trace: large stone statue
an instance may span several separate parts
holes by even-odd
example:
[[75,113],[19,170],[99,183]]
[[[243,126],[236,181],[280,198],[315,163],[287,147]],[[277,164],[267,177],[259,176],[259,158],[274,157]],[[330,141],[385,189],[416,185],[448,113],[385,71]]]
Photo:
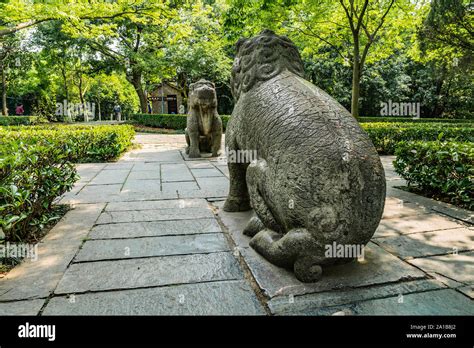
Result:
[[272,264],[293,269],[297,278],[304,282],[316,281],[322,276],[322,265],[347,262],[355,258],[348,256],[341,257],[327,256],[328,246],[338,245],[363,247],[374,234],[382,215],[385,197],[385,180],[383,167],[375,149],[368,137],[348,111],[324,91],[304,79],[302,61],[295,45],[287,38],[266,30],[257,36],[237,43],[237,53],[232,70],[231,85],[236,104],[226,132],[226,148],[231,153],[256,151],[258,158],[250,163],[242,163],[228,158],[230,177],[230,191],[224,206],[225,211],[233,212],[254,209],[257,216],[249,221],[243,233],[253,237],[249,244]]
[[189,100],[188,106],[189,110],[187,121],[187,127],[185,131],[185,135],[187,144],[186,152],[190,158],[196,158],[201,157],[201,152],[211,152],[213,157],[218,156],[221,145],[222,131],[222,122],[220,117],[217,112],[217,98],[214,84],[206,80],[202,79],[197,82],[190,85]]

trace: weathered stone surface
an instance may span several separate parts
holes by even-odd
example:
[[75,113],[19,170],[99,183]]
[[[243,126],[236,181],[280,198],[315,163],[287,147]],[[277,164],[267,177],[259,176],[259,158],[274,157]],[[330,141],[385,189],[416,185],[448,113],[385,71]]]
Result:
[[457,228],[459,229],[444,230],[420,233],[413,233],[401,236],[381,238],[376,238],[376,243],[393,254],[403,258],[429,256],[450,253],[456,251],[463,251],[474,250],[474,230],[470,230],[466,228]]
[[242,279],[242,273],[236,260],[231,252],[217,252],[219,253],[185,255],[123,260],[90,262],[73,264],[69,267],[56,290],[55,294],[65,294],[118,289],[125,289],[201,282]]
[[375,238],[382,237],[397,236],[403,234],[434,231],[438,230],[460,228],[465,226],[451,219],[435,214],[418,214],[420,215],[410,216],[398,219],[385,219],[381,221],[379,227],[378,227],[374,236]]
[[120,184],[124,182],[128,175],[130,171],[129,169],[119,169],[115,170],[103,170],[89,182],[89,185],[101,185]]
[[48,297],[52,292],[60,280],[64,272],[76,253],[84,238],[85,238],[104,207],[104,204],[79,205],[73,210],[68,212],[48,234],[38,246],[38,257],[37,261],[27,260],[22,263],[9,272],[4,278],[0,279],[0,302],[16,300],[44,298]]
[[201,152],[212,153],[213,158],[219,155],[220,151],[222,135],[222,121],[217,112],[217,98],[215,86],[212,82],[202,79],[190,85],[188,105],[189,105],[189,111],[187,119],[187,126],[185,130],[185,137],[187,145],[186,152],[190,158],[197,158],[201,157]]
[[470,298],[474,300],[474,285],[470,285],[470,286],[463,287],[456,289],[461,292]]
[[204,199],[180,199],[178,200],[153,200],[149,201],[127,202],[123,202],[109,203],[106,207],[105,211],[117,211],[140,210],[170,209],[173,208],[179,209],[194,208],[208,208],[208,202]]
[[91,239],[102,239],[125,238],[147,237],[171,235],[180,235],[204,233],[216,233],[221,232],[220,226],[214,218],[205,218],[207,219],[183,220],[159,221],[149,222],[136,222],[98,225],[94,227],[88,237]]
[[[346,109],[324,91],[304,79],[303,63],[296,47],[289,39],[264,29],[257,37],[237,42],[237,52],[232,71],[231,86],[236,103],[226,131],[227,158],[230,175],[230,191],[223,210],[231,212],[247,210],[252,206],[258,216],[245,231],[253,237],[250,245],[268,260],[279,266],[291,266],[299,280],[306,282],[318,280],[321,276],[321,265],[341,261],[325,255],[324,245],[335,243],[343,245],[367,244],[373,235],[382,215],[386,187],[383,167],[375,148],[367,135]],[[243,161],[239,155],[243,151],[247,151]]]
[[401,282],[394,284],[383,284],[369,287],[359,288],[353,288],[345,290],[341,290],[296,296],[279,296],[274,298],[269,301],[268,305],[272,313],[278,315],[299,315],[310,314],[316,312],[321,308],[342,305],[372,299],[384,298],[401,294],[405,295],[411,293],[446,288],[443,284],[434,280],[414,280],[416,281]]
[[92,240],[86,241],[76,257],[75,262],[106,260],[135,258],[157,256],[178,255],[228,251],[229,247],[227,241],[222,233],[212,233],[210,234],[201,234],[174,236],[150,237],[127,239]]
[[0,316],[34,316],[38,314],[42,307],[45,301],[44,299],[39,299],[35,300],[18,301],[10,302],[0,302]]
[[73,304],[68,296],[54,297],[48,304],[43,315],[264,315],[265,312],[250,288],[244,281],[226,281],[222,282],[201,283],[153,288],[117,291],[102,293],[92,293],[75,295]]
[[191,171],[195,178],[214,177],[221,177],[223,176],[222,172],[221,172],[215,168],[207,168],[203,169],[191,169]]
[[373,243],[369,243],[366,247],[364,252],[365,260],[341,265],[331,266],[323,268],[324,276],[319,282],[311,283],[303,283],[298,280],[291,271],[275,266],[256,253],[253,249],[247,248],[239,250],[261,289],[270,297],[293,294],[294,296],[303,294],[327,291],[336,289],[353,288],[411,279],[424,278],[425,274],[382,249]]
[[194,179],[190,171],[185,164],[163,164],[161,167],[162,174],[162,178],[163,182],[189,181],[195,180]]
[[435,272],[459,282],[470,283],[474,283],[474,252],[468,252],[466,253],[453,254],[408,260],[408,262],[420,268],[426,272]]
[[185,215],[180,209],[157,209],[151,210],[129,211],[106,211],[102,213],[97,222],[97,224],[117,223],[124,222],[156,221],[171,220],[194,219],[214,217],[210,209],[200,208],[188,208]]
[[474,302],[458,292],[451,289],[437,290],[403,295],[403,297],[397,296],[360,302],[343,306],[328,307],[305,312],[298,314],[315,315],[331,315],[337,312],[346,311],[355,315],[472,315],[474,312]]

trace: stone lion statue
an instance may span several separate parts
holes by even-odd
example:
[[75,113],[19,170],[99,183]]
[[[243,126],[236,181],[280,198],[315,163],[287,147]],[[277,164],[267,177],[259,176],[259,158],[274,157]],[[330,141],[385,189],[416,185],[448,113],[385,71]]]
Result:
[[364,246],[374,234],[382,215],[385,198],[385,175],[379,156],[367,135],[347,110],[325,92],[305,79],[302,61],[295,45],[285,37],[264,29],[258,36],[245,40],[239,40],[236,46],[237,53],[232,70],[231,87],[236,104],[226,131],[226,148],[235,151],[256,151],[258,158],[250,163],[237,163],[228,159],[230,178],[230,191],[224,206],[225,211],[233,212],[254,209],[256,214],[244,230],[244,234],[251,236],[250,246],[275,265],[293,269],[297,278],[304,282],[317,281],[322,275],[322,266],[354,260],[354,255],[337,255],[328,252],[328,248],[335,245]]
[[189,109],[185,134],[187,145],[186,152],[190,158],[196,158],[201,157],[201,152],[211,152],[213,157],[218,156],[221,145],[222,131],[222,122],[220,117],[217,112],[217,98],[214,84],[206,80],[202,79],[197,82],[190,85],[189,99]]

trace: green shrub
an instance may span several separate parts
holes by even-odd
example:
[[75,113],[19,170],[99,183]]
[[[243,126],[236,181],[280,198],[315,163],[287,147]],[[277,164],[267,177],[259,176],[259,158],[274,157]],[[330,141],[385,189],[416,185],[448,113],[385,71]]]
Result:
[[37,116],[0,116],[0,126],[5,126],[26,125],[33,125],[42,123],[46,123],[49,122],[45,118]]
[[402,142],[397,145],[396,154],[396,159],[394,162],[395,170],[407,181],[409,186],[415,185],[420,190],[428,195],[443,198],[449,198],[450,202],[467,208],[472,210],[474,206],[474,143],[446,142],[437,141],[431,142],[419,142]]
[[377,117],[359,117],[358,120],[360,123],[377,122],[398,122],[421,123],[431,123],[435,122],[440,123],[474,123],[474,119],[454,119],[432,118],[422,118],[416,119],[409,117],[397,117],[387,116],[383,117],[379,116]]
[[71,160],[74,162],[100,162],[112,160],[120,155],[130,146],[135,133],[133,127],[129,125],[100,125],[96,126],[90,125],[49,125],[44,125],[25,127],[6,127],[0,130],[0,140],[16,139],[25,141],[43,139],[56,143],[60,146],[67,142],[72,141],[72,155]]
[[406,123],[397,123],[393,122],[380,123],[362,123],[361,127],[366,131],[377,150],[380,154],[394,154],[397,144],[401,141],[417,141],[454,140],[462,142],[474,141],[474,127],[464,124],[423,123],[422,124]]
[[[150,127],[165,128],[179,130],[184,130],[186,127],[186,123],[187,115],[181,114],[132,114],[132,120],[137,124]],[[220,115],[223,123],[223,128],[225,131],[230,115]]]
[[21,241],[32,231],[40,229],[54,218],[50,213],[52,204],[55,198],[70,190],[77,179],[76,170],[71,161],[74,145],[72,141],[67,141],[59,144],[55,141],[49,141],[45,138],[39,139],[26,139],[10,138],[9,140],[0,142],[0,227],[4,231],[7,240],[16,241]]

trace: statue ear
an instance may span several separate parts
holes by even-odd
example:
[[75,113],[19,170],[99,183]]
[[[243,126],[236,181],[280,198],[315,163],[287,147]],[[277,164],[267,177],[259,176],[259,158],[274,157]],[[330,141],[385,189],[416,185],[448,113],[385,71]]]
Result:
[[196,83],[191,83],[189,86],[189,90],[192,91],[194,90],[195,84]]
[[236,52],[237,54],[239,50],[242,45],[243,44],[248,40],[244,38],[241,38],[237,41],[236,46]]

